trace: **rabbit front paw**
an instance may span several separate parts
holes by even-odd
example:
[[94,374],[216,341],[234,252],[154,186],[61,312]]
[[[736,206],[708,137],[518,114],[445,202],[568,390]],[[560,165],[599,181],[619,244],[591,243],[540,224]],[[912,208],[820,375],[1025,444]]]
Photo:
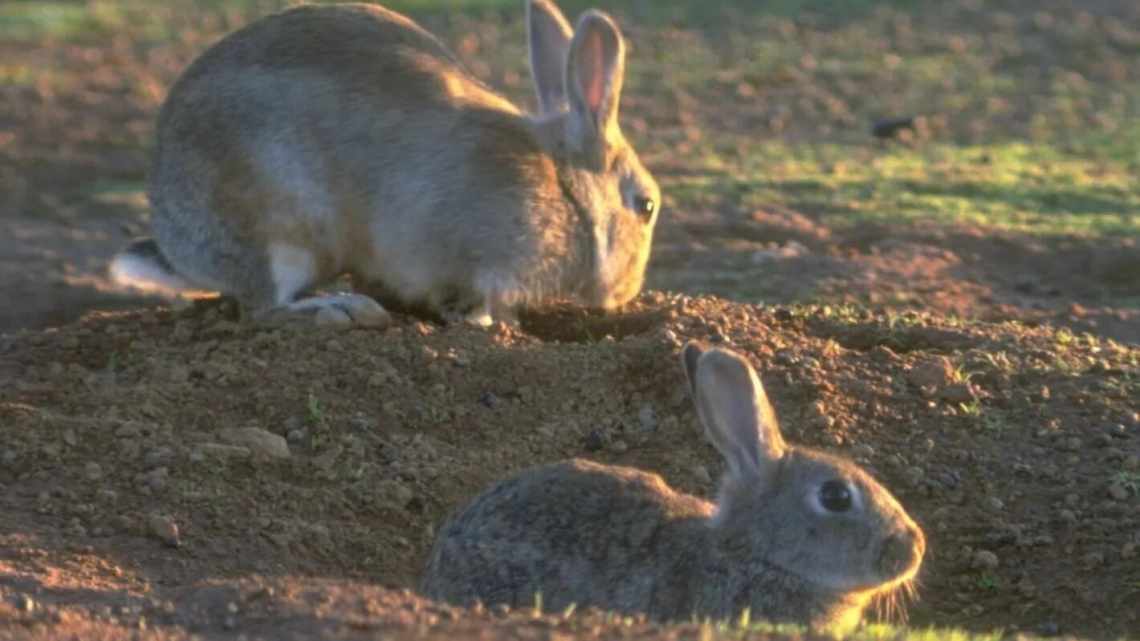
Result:
[[293,322],[309,320],[318,326],[386,328],[391,322],[391,315],[378,302],[367,296],[351,293],[342,293],[300,299],[281,307],[274,308],[260,318],[271,323]]

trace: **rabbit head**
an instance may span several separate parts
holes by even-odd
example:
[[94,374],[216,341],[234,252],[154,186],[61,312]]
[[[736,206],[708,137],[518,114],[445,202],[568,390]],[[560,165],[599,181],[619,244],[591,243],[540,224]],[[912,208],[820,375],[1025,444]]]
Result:
[[661,201],[660,189],[624,137],[619,124],[619,106],[625,71],[625,45],[619,29],[610,17],[596,10],[583,13],[573,30],[559,9],[549,0],[528,0],[527,18],[531,68],[538,99],[538,112],[534,117],[541,144],[555,161],[561,195],[577,212],[589,240],[583,267],[589,274],[575,280],[580,290],[575,293],[587,304],[609,310],[635,297],[641,289]]
[[741,355],[691,342],[683,349],[683,365],[706,437],[728,462],[713,523],[724,549],[744,564],[757,560],[834,594],[859,596],[864,600],[908,584],[919,569],[925,550],[924,534],[889,492],[857,466],[829,455],[784,443],[774,411],[754,370]]

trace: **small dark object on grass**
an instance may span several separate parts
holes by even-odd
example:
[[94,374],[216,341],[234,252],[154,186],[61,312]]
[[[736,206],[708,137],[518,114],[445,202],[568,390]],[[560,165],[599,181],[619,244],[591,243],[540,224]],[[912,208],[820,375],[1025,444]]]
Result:
[[873,123],[872,132],[873,136],[880,139],[890,139],[897,138],[901,132],[905,131],[914,132],[916,125],[916,118],[912,116],[905,117],[881,119]]

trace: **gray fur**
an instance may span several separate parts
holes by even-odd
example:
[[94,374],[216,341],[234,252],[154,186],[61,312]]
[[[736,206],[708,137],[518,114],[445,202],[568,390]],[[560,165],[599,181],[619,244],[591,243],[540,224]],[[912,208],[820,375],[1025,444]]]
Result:
[[[754,618],[823,626],[854,626],[872,596],[888,593],[909,582],[918,570],[925,548],[923,533],[887,491],[853,464],[818,452],[786,444],[777,450],[755,443],[734,443],[760,453],[758,466],[736,466],[731,452],[725,454],[730,463],[716,504],[671,490],[658,475],[578,460],[537,468],[495,485],[453,515],[438,533],[421,586],[426,596],[458,603],[531,605],[539,592],[545,607],[556,611],[573,604],[648,615],[659,620],[737,618],[746,607]],[[775,419],[755,374],[744,358],[730,351],[691,344],[682,351],[682,362],[697,397],[708,396],[713,386],[756,409],[754,417],[742,419],[755,424]],[[835,479],[848,481],[856,497],[855,508],[840,514],[822,509],[816,495],[821,483]],[[705,425],[706,435],[722,431],[723,427]],[[700,414],[704,422],[720,411]]]
[[[176,83],[160,113],[150,187],[153,239],[162,252],[155,256],[196,287],[231,295],[256,315],[297,308],[299,294],[349,272],[365,291],[385,291],[407,306],[425,306],[444,315],[510,319],[517,307],[568,296],[592,307],[613,308],[640,292],[657,216],[639,216],[632,205],[639,194],[660,202],[659,188],[622,136],[616,118],[625,53],[616,25],[602,13],[588,12],[572,35],[577,40],[608,43],[606,47],[591,46],[587,62],[578,62],[561,28],[568,24],[549,0],[528,0],[536,86],[542,96],[556,60],[565,57],[562,81],[606,88],[600,104],[570,106],[553,92],[539,115],[526,114],[472,77],[442,43],[406,17],[371,4],[301,6],[261,19],[226,37],[198,58]],[[597,128],[582,128],[582,121],[599,122]],[[570,67],[588,69],[571,78]]]

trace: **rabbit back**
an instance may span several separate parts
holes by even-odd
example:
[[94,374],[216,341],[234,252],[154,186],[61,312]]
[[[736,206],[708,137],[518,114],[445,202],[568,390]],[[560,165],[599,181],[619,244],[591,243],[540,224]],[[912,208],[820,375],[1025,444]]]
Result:
[[680,358],[705,436],[722,454],[726,467],[716,505],[673,491],[655,474],[579,461],[541,468],[497,484],[449,521],[439,534],[423,585],[428,596],[464,603],[479,599],[489,603],[532,604],[538,592],[553,610],[573,603],[670,620],[699,616],[724,620],[748,611],[757,618],[846,631],[857,625],[868,602],[877,595],[891,598],[915,579],[925,552],[925,535],[889,492],[864,471],[848,461],[786,443],[757,372],[742,354],[690,341]]
[[[695,497],[674,492],[659,476],[630,468],[606,466],[582,460],[573,460],[530,471],[495,485],[453,516],[440,530],[423,579],[422,590],[428,597],[466,604],[478,600],[486,604],[533,605],[537,594],[541,594],[544,607],[555,611],[573,604],[584,607],[594,606],[626,612],[672,612],[687,605],[671,601],[673,592],[658,587],[688,581],[698,574],[685,565],[685,559],[698,557],[699,551],[693,548],[713,508],[710,504]],[[661,558],[672,558],[675,563],[661,564]]]
[[[527,258],[540,239],[574,235],[555,206],[528,217],[535,201],[561,202],[553,170],[513,105],[472,78],[436,38],[399,14],[371,5],[302,6],[264,19],[232,34],[200,57],[175,85],[160,115],[151,186],[154,235],[167,260],[190,280],[235,296],[257,308],[281,304],[280,291],[299,288],[284,280],[296,272],[314,283],[343,271],[379,283],[408,301],[441,304],[439,297],[472,298],[481,278],[524,289],[525,274],[545,275],[551,268],[549,256]],[[531,185],[526,198],[518,197],[521,184]]]

